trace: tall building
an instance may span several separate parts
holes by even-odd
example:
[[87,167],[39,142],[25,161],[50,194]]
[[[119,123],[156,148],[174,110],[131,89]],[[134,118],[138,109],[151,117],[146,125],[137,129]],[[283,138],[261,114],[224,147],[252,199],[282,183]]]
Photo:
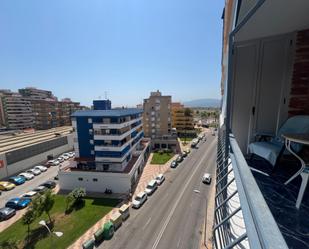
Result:
[[39,89],[32,87],[26,87],[22,89],[17,90],[19,91],[19,92],[22,96],[31,98],[33,100],[41,100],[50,99],[57,100],[57,98],[53,95],[51,91]]
[[75,130],[75,143],[76,157],[80,167],[86,167],[100,171],[111,171],[122,172],[126,167],[144,134],[142,127],[142,110],[136,109],[114,109],[112,110],[100,110],[78,111],[72,115],[73,119],[72,125]]
[[172,128],[176,128],[177,134],[180,137],[194,137],[196,136],[196,132],[194,128],[193,111],[189,108],[185,108],[182,104],[178,102],[174,102],[173,104],[172,102]]
[[96,110],[110,110],[111,108],[111,101],[109,100],[93,100],[93,109]]
[[31,87],[27,87],[23,89],[19,89],[19,92],[23,97],[28,99],[31,103],[34,116],[34,128],[41,130],[43,130],[61,126],[67,126],[71,125],[71,114],[78,110],[82,109],[79,102],[74,102],[68,98],[63,99],[60,101],[53,95],[51,91],[44,90]]
[[162,96],[161,92],[157,91],[155,92],[151,92],[150,98],[144,99],[143,108],[144,110],[143,119],[145,136],[152,138],[160,138],[164,136],[168,136],[171,135],[172,124],[171,115],[171,96]]
[[21,129],[34,128],[34,118],[32,110],[31,102],[26,98],[25,98],[18,93],[12,92],[9,90],[0,90],[0,110],[1,116],[0,120],[2,124],[2,126],[8,129],[18,130]]

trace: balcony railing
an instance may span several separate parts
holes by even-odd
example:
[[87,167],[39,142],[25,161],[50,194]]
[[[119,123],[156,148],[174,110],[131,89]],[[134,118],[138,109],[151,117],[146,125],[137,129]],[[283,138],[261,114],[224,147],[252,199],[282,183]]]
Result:
[[240,149],[235,138],[231,133],[227,139],[224,130],[220,130],[218,141],[217,162],[217,172],[214,221],[213,232],[213,245],[215,249],[242,248],[273,248],[288,249],[286,243],[260,191]]

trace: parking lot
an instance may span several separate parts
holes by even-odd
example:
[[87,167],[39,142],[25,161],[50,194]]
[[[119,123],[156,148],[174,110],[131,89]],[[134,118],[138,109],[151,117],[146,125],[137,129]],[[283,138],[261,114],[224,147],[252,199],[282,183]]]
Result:
[[[4,207],[7,201],[13,198],[20,197],[24,194],[30,191],[31,191],[40,185],[49,180],[55,181],[54,178],[58,173],[59,168],[66,167],[69,165],[69,160],[67,160],[63,162],[58,166],[51,166],[46,170],[48,171],[43,172],[40,174],[20,185],[16,185],[14,189],[7,191],[1,191],[0,202],[0,208]],[[22,216],[26,209],[22,209],[24,210],[17,210],[16,215],[7,220],[3,221],[0,222],[0,232],[2,231],[13,223],[17,220]],[[32,165],[32,167],[34,166],[36,165]]]

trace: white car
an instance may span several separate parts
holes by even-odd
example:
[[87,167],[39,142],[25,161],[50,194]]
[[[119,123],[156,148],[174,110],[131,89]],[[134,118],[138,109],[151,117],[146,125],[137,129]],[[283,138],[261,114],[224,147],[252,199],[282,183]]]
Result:
[[62,154],[64,155],[60,156],[64,158],[64,160],[68,160],[69,158],[70,157],[66,154]]
[[208,184],[212,183],[211,182],[211,175],[209,173],[205,173],[202,178],[202,182]]
[[59,161],[55,159],[56,160],[50,160],[46,163],[49,165],[56,166],[60,164],[60,162]]
[[75,156],[75,152],[69,152],[68,154],[70,158],[73,158]]
[[156,180],[151,180],[148,184],[145,189],[145,191],[147,195],[152,195],[155,191],[157,188],[157,184]]
[[57,161],[61,162],[59,163],[64,162],[65,159],[61,156],[57,158]]
[[165,178],[163,174],[158,174],[160,175],[156,176],[155,181],[156,179],[157,184],[160,185],[164,182]]
[[38,169],[33,168],[26,171],[26,173],[29,173],[35,175],[35,176],[41,174],[41,171]]
[[140,208],[144,203],[147,199],[147,194],[144,192],[140,192],[135,198],[132,202],[132,207],[135,208]]
[[47,167],[40,165],[38,165],[33,168],[36,169],[37,169],[41,171],[42,172],[43,172],[47,171]]
[[26,193],[21,196],[21,197],[28,198],[32,198],[37,195],[37,192],[35,191],[30,191]]
[[26,180],[30,180],[34,178],[34,175],[32,173],[24,172],[22,173],[20,173],[19,176],[21,176],[25,178]]

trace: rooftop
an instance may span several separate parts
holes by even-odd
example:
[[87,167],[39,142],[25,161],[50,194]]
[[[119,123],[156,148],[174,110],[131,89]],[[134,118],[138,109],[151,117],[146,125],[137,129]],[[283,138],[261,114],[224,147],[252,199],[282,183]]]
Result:
[[118,117],[130,115],[138,114],[143,112],[143,110],[135,108],[129,108],[127,109],[121,109],[103,110],[82,110],[74,112],[71,116],[74,117]]
[[62,126],[64,127],[59,127],[47,130],[42,131],[28,132],[20,133],[18,134],[14,133],[10,135],[0,135],[0,153],[4,153],[19,149],[25,147],[35,144],[41,143],[55,138],[68,135],[72,131],[72,127],[70,126]]

